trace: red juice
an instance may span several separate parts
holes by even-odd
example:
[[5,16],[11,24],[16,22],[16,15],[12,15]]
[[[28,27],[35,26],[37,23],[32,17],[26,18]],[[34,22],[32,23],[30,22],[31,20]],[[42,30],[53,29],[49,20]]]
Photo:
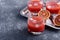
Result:
[[46,5],[46,9],[50,11],[52,13],[58,13],[58,12],[60,9],[60,4],[59,4],[56,2],[47,2]]
[[28,31],[31,32],[43,32],[45,29],[45,25],[41,17],[33,17],[29,19],[28,20]]
[[28,9],[32,12],[38,12],[42,9],[43,5],[42,2],[38,1],[32,1],[28,3]]

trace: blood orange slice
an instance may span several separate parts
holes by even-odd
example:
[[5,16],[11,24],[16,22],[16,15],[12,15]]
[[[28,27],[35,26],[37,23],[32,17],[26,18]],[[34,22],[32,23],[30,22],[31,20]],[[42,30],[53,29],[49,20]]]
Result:
[[54,25],[59,26],[60,26],[60,15],[57,15],[56,18],[55,17],[53,21]]
[[42,16],[44,20],[47,20],[50,16],[50,12],[47,10],[40,10],[42,11],[38,12],[38,16]]

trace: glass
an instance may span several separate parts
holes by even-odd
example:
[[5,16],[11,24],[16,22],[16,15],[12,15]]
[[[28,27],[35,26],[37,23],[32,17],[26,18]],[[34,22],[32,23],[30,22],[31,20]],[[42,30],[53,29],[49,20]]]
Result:
[[42,17],[34,16],[33,17],[29,17],[28,20],[28,32],[29,32],[36,35],[41,34],[45,29],[45,25],[43,20]]
[[32,13],[34,14],[40,11],[43,7],[43,1],[41,0],[32,0],[30,1],[29,1],[27,5],[30,12],[34,12]]
[[50,11],[52,13],[58,13],[58,12],[60,9],[60,0],[47,0],[46,3],[46,9]]

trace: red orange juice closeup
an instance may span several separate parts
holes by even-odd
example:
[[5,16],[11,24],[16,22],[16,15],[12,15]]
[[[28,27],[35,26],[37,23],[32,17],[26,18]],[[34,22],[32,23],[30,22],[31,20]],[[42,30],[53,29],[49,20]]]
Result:
[[34,33],[32,32],[37,32],[37,34],[43,32],[45,29],[45,25],[42,18],[37,16],[32,16],[34,17],[28,18],[28,31]]
[[43,3],[39,0],[32,0],[28,2],[28,8],[30,12],[39,12],[43,6]]
[[60,2],[50,1],[51,2],[47,2],[46,5],[46,9],[50,11],[52,13],[58,13],[58,12],[60,9]]

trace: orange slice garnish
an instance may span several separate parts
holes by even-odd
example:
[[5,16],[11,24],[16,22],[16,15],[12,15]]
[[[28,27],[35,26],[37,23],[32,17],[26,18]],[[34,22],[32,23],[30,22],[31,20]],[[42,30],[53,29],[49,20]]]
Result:
[[57,17],[53,19],[53,21],[54,25],[59,26],[60,26],[60,15],[57,15],[59,16],[55,16]]
[[42,16],[44,20],[47,20],[50,16],[50,12],[47,10],[42,10],[38,12],[38,16]]

